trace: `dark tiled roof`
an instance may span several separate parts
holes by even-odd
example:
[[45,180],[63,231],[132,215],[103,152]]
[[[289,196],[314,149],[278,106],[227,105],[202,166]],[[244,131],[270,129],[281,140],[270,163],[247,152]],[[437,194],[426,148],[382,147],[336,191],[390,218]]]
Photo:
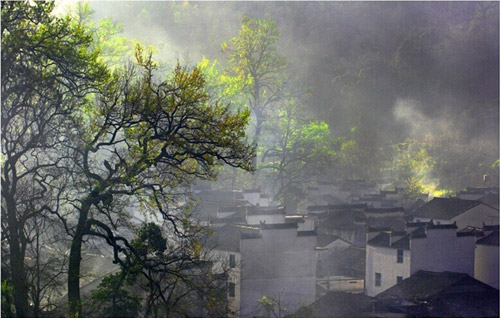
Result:
[[381,227],[381,228],[386,227],[390,227],[394,230],[404,230],[405,221],[401,215],[392,215],[388,214],[390,215],[385,215],[382,217],[370,217],[369,214],[366,220],[366,224],[370,227],[374,228]]
[[298,237],[313,236],[317,236],[317,232],[314,230],[310,231],[298,231],[297,234]]
[[415,209],[411,215],[415,217],[421,217],[437,219],[444,219],[448,220],[453,218],[474,207],[480,204],[480,202],[475,200],[465,200],[453,198],[435,198],[428,202],[419,208]]
[[355,222],[359,222],[359,220],[364,218],[364,213],[359,211],[351,210],[337,210],[324,214],[320,216],[318,224],[318,228],[325,229],[343,229],[347,230],[355,228]]
[[484,236],[484,232],[482,228],[473,227],[471,226],[467,226],[467,227],[462,229],[457,232],[457,237],[469,236],[473,236],[480,237]]
[[377,198],[381,199],[386,197],[386,194],[380,193],[364,193],[363,197],[366,198]]
[[318,234],[317,237],[317,247],[324,247],[337,240],[340,239],[338,236],[332,235],[322,234]]
[[365,210],[366,213],[393,213],[402,212],[404,213],[405,211],[403,207],[397,207],[379,208],[367,207]]
[[399,190],[398,192],[398,188],[394,189],[396,190],[380,190],[381,195],[382,194],[387,194],[385,195],[390,194],[398,194]]
[[391,247],[393,248],[400,249],[404,249],[409,250],[409,235],[404,235],[404,236],[398,239],[394,242],[392,243]]
[[305,220],[304,216],[300,215],[287,215],[289,216],[285,216],[285,222],[288,223],[304,223],[305,221]]
[[252,189],[245,189],[241,192],[246,193],[260,193],[260,188],[256,188]]
[[285,214],[286,212],[284,207],[276,206],[269,207],[251,206],[225,206],[219,208],[220,213],[221,212],[231,212],[242,213],[246,212],[249,214],[253,215],[276,214]]
[[419,227],[411,232],[409,238],[412,239],[424,238],[428,237],[426,235],[425,228],[423,227]]
[[489,193],[477,199],[477,200],[482,202],[490,206],[498,209],[499,207],[499,196],[495,194]]
[[262,234],[260,233],[242,233],[241,235],[241,239],[258,239],[262,238]]
[[296,223],[286,223],[268,224],[263,223],[259,225],[262,230],[284,229],[295,229],[298,227]]
[[330,205],[338,205],[345,204],[345,202],[331,194],[324,194],[316,197],[315,199],[319,199],[324,201],[328,203]]
[[476,244],[485,245],[490,245],[499,246],[499,232],[497,231],[495,231],[476,241]]
[[433,222],[406,222],[405,227],[408,228],[414,228],[423,227]]
[[498,187],[483,187],[485,188],[477,187],[467,187],[466,193],[467,192],[476,193],[480,192],[478,193],[490,192],[494,192],[498,193],[499,191]]
[[405,232],[382,232],[367,242],[367,245],[378,247],[394,248],[399,249],[409,249],[409,234]]
[[196,195],[198,197],[205,201],[227,201],[225,202],[232,201],[243,200],[243,196],[241,192],[225,191],[213,190],[209,190],[207,191],[203,191]]
[[390,247],[390,232],[381,232],[373,238],[367,242],[367,245],[383,247]]
[[367,232],[377,232],[390,231],[391,229],[391,227],[376,227],[368,226],[367,228]]
[[208,238],[207,246],[210,248],[225,250],[230,251],[239,252],[240,247],[239,242],[240,244],[241,230],[237,227],[233,225],[229,224],[216,230],[214,234]]
[[[390,199],[374,197],[362,197],[356,200],[358,202],[385,202],[395,203],[399,202],[395,199]],[[353,200],[354,203],[355,200]]]
[[232,216],[221,218],[215,218],[210,220],[210,223],[213,224],[245,224],[246,222],[245,217],[242,215],[238,215],[236,216]]
[[499,231],[500,229],[500,225],[485,225],[483,222],[483,230],[486,231]]
[[459,282],[463,281],[470,284],[473,279],[468,275],[464,273],[444,272],[433,272],[420,270],[408,278],[403,280],[402,282],[390,288],[379,294],[376,298],[380,299],[395,298],[417,299],[422,300],[431,298],[437,294]]
[[455,221],[453,224],[434,224],[433,222],[429,222],[428,226],[427,224],[427,229],[457,229],[457,226]]
[[342,317],[362,317],[367,316],[367,313],[371,311],[372,304],[376,301],[374,298],[362,294],[334,291],[330,291],[308,306],[302,308],[293,314],[293,317],[329,318]]
[[377,299],[385,304],[392,303],[393,307],[408,313],[414,306],[423,306],[427,312],[422,314],[423,316],[446,317],[498,317],[498,290],[473,278],[468,275],[463,273],[418,271],[413,275],[376,296]]
[[345,209],[364,209],[367,207],[366,203],[362,203],[364,204],[338,204],[318,205],[314,205],[310,206],[307,208],[309,212],[327,211]]

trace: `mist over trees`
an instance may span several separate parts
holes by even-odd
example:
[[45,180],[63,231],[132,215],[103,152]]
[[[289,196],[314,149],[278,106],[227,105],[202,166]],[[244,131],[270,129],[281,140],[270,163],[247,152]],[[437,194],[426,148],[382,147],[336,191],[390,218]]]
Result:
[[[125,4],[117,8],[108,4],[95,5],[96,17],[109,17],[123,24],[125,34],[155,45],[167,60],[175,57],[195,65],[203,56],[212,61],[217,60],[221,73],[230,59],[219,45],[238,35],[244,15],[254,18],[274,20],[280,34],[276,53],[286,58],[286,72],[295,80],[289,91],[312,90],[304,106],[317,119],[324,120],[335,138],[345,138],[344,149],[354,155],[356,163],[349,168],[347,178],[384,178],[392,161],[393,145],[406,142],[406,139],[418,139],[436,143],[451,135],[467,153],[483,153],[483,160],[458,159],[469,164],[467,182],[460,176],[451,176],[448,169],[434,169],[432,173],[438,187],[456,190],[472,184],[480,185],[482,174],[491,174],[496,181],[495,162],[498,156],[498,73],[498,2],[468,3],[362,3],[358,2],[232,3],[169,3]],[[346,153],[341,153],[341,162],[347,160]],[[445,143],[451,147],[456,143]]]
[[[405,189],[408,202],[422,192],[441,197],[470,186],[483,186],[483,175],[489,175],[490,185],[498,185],[499,169],[499,59],[498,2],[374,2],[105,2],[77,3],[64,9],[64,3],[54,11],[55,3],[2,2],[2,315],[15,317],[54,315],[86,316],[177,316],[192,310],[205,315],[224,315],[225,272],[214,275],[207,265],[210,257],[200,242],[210,232],[191,217],[190,184],[199,179],[215,181],[224,189],[259,188],[270,194],[272,201],[294,212],[314,182],[341,179],[366,179]],[[97,246],[108,248],[115,267],[86,298],[80,295],[83,279],[82,258]]]

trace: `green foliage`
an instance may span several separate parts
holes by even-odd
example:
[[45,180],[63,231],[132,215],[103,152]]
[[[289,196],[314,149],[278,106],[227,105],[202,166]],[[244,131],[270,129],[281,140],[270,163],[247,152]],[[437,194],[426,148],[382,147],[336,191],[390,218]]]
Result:
[[162,253],[166,250],[167,246],[167,242],[162,234],[162,230],[159,226],[154,223],[145,223],[139,230],[137,234],[137,238],[132,242],[132,245],[139,254],[145,256],[149,254],[153,254],[158,255]]
[[295,99],[290,99],[286,105],[279,109],[277,117],[265,127],[269,135],[259,148],[261,152],[261,162],[257,167],[266,173],[262,173],[266,178],[272,180],[269,188],[274,190],[275,198],[292,210],[297,205],[299,201],[305,198],[307,185],[321,176],[328,174],[331,167],[337,156],[336,147],[337,142],[332,136],[328,125],[322,121],[316,121],[299,107]]
[[31,309],[28,305],[28,285],[25,266],[27,242],[33,242],[33,232],[29,227],[33,220],[51,213],[57,214],[61,203],[58,198],[66,184],[59,167],[66,158],[68,149],[62,146],[66,139],[70,139],[76,125],[70,115],[85,103],[84,97],[101,89],[109,77],[108,69],[98,60],[98,53],[91,50],[92,36],[83,27],[74,24],[69,17],[59,18],[52,14],[54,2],[26,2],[2,2],[1,14],[2,18],[1,80],[2,90],[2,158],[2,203],[2,226],[8,239],[14,300],[16,305],[16,315],[26,316]]
[[115,274],[111,274],[103,278],[103,279],[97,288],[91,292],[91,302],[90,306],[93,310],[89,312],[89,316],[94,317],[137,317],[141,306],[140,305],[141,297],[131,294],[127,288],[123,285],[127,285],[126,276],[123,272],[120,272]]
[[282,305],[279,298],[277,299],[263,295],[258,301],[258,317],[262,317],[278,318],[285,317],[289,312],[288,308],[282,307]]
[[[242,19],[242,24],[237,37],[232,38],[229,43],[226,42],[222,43],[222,50],[230,52],[228,64],[233,75],[244,80],[251,80],[253,84],[261,84],[273,82],[277,79],[277,75],[284,70],[286,63],[285,58],[277,55],[277,44],[280,38],[280,33],[277,27],[276,22],[270,19],[256,19],[245,15]],[[263,90],[262,94],[267,95],[271,93]]]
[[10,318],[11,317],[16,317],[13,313],[14,306],[13,301],[13,297],[12,293],[13,291],[13,287],[10,282],[6,280],[2,280],[1,287],[1,316]]
[[[463,189],[468,186],[482,186],[482,175],[488,174],[492,183],[489,185],[495,185],[498,178],[498,167],[489,163],[496,162],[494,158],[486,157],[481,141],[469,144],[460,142],[458,134],[450,132],[438,134],[417,139],[408,139],[394,147],[393,159],[388,169],[394,179],[394,185],[405,189],[405,201],[415,199],[419,193],[427,193],[431,196],[441,197]],[[469,154],[464,157],[464,153]]]
[[123,31],[123,26],[113,21],[109,18],[105,18],[95,22],[92,17],[94,12],[86,0],[81,2],[75,2],[69,9],[69,16],[73,24],[77,25],[82,28],[91,32],[92,40],[90,49],[99,52],[99,60],[107,64],[112,69],[122,67],[133,58],[134,49],[137,42],[130,39],[124,36],[120,35]]
[[229,52],[229,58],[227,62],[227,74],[234,79],[225,78],[225,81],[232,83],[233,87],[237,88],[247,100],[247,108],[252,110],[252,114],[255,118],[255,125],[254,142],[258,144],[263,124],[267,118],[269,109],[277,102],[281,100],[285,81],[285,73],[286,61],[284,57],[280,56],[277,51],[277,44],[280,38],[280,33],[274,20],[252,18],[246,15],[242,19],[242,24],[237,37],[233,37],[229,42],[222,43],[222,50]]

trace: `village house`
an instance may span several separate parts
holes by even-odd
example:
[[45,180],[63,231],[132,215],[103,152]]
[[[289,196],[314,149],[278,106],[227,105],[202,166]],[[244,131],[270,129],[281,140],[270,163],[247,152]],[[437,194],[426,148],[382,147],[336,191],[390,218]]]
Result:
[[488,231],[488,228],[485,229],[485,236],[476,241],[475,257],[474,262],[474,278],[475,278],[497,289],[499,288],[499,234],[498,227],[493,231]]
[[364,286],[364,272],[365,250],[354,246],[338,237],[332,235],[318,234],[316,251],[317,255],[317,268],[316,272],[317,276],[316,299],[329,291],[363,292]]
[[477,200],[465,200],[457,198],[435,198],[410,213],[413,222],[428,222],[432,220],[436,224],[451,224],[456,223],[457,227],[460,229],[470,226],[477,227],[482,227],[483,223],[487,225],[499,225],[499,210]]
[[484,317],[499,317],[499,291],[463,273],[419,271],[413,275],[374,297],[355,293],[331,291],[320,297],[312,304],[302,307],[290,317],[328,318],[339,317],[373,317],[397,318],[412,317],[418,318],[429,317],[467,317],[471,318]]
[[481,188],[467,187],[465,191],[461,191],[457,193],[457,197],[461,199],[468,200],[477,200],[484,196],[488,194],[492,194],[497,196],[499,195],[499,191],[498,187],[491,187]]
[[464,273],[423,271],[422,270],[376,296],[376,302],[373,307],[375,312],[365,316],[376,317],[499,317],[499,291],[479,281]]
[[317,244],[316,231],[298,231],[298,225],[293,223],[285,223],[281,224],[259,224],[260,233],[250,235],[242,234],[240,243],[241,263],[241,306],[240,317],[253,317],[258,307],[258,300],[265,296],[279,301],[282,307],[292,311],[296,310],[301,304],[309,304],[315,300],[316,280],[316,261],[315,248]]
[[242,192],[243,199],[251,204],[251,205],[256,206],[266,207],[269,206],[269,196],[262,194],[261,193],[261,189],[258,188],[254,189],[244,189]]
[[437,271],[435,272],[450,271],[464,273],[474,276],[474,261],[475,235],[468,233],[457,233],[457,224],[446,224],[436,225],[431,222],[426,223],[408,223],[404,231],[367,232],[365,287],[365,293],[370,296],[374,296],[387,289],[420,270]]
[[[334,235],[358,247],[364,247],[366,244],[366,234],[367,228],[374,227],[391,227],[395,229],[404,229],[406,212],[402,207],[380,208],[376,208],[370,207],[365,204],[351,204],[349,205],[339,205],[335,206],[331,205],[323,207],[311,207],[311,215],[315,216],[317,220],[318,232],[322,234]],[[319,211],[326,211],[318,214]]]

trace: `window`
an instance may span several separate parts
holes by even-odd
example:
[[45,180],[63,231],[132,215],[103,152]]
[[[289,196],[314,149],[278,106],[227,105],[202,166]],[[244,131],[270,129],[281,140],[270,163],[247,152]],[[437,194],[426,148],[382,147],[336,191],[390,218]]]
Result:
[[230,254],[230,257],[229,262],[230,268],[234,268],[236,265],[236,259],[234,254]]
[[397,283],[400,283],[403,279],[403,277],[401,276],[397,276]]
[[375,273],[375,286],[381,286],[381,273]]
[[235,283],[229,283],[229,297],[235,297]]
[[402,249],[398,249],[397,252],[397,263],[403,263],[403,251]]

